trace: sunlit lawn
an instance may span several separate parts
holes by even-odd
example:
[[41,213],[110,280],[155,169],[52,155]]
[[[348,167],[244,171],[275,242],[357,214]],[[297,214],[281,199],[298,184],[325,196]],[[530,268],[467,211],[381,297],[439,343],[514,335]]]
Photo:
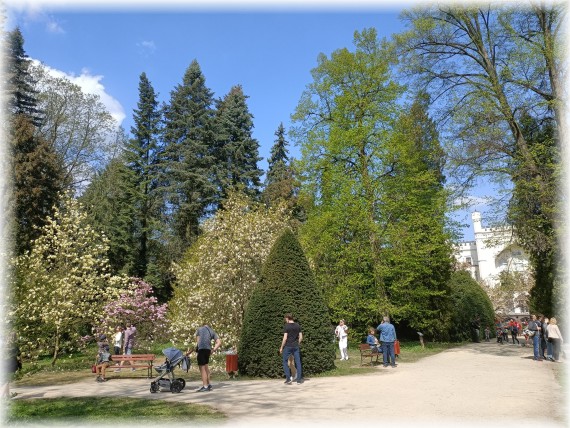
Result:
[[78,422],[87,423],[102,422],[105,426],[116,421],[120,423],[122,419],[128,420],[129,424],[140,422],[153,422],[162,425],[171,422],[198,422],[219,421],[225,417],[222,413],[203,405],[172,402],[155,399],[143,399],[112,397],[84,397],[82,398],[56,398],[44,399],[10,400],[7,410],[7,423],[17,422],[32,423],[42,421],[48,422],[67,423],[76,426]]

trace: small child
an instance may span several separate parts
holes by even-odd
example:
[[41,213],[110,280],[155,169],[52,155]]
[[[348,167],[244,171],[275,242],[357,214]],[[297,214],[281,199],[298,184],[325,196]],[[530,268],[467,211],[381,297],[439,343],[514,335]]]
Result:
[[487,326],[484,331],[485,333],[485,341],[488,342],[490,341],[490,328],[491,327]]

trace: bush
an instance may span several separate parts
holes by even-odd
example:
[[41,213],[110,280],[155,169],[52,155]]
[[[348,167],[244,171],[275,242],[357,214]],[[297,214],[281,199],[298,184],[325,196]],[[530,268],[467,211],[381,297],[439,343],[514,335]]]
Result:
[[487,325],[493,327],[495,316],[492,304],[489,298],[478,282],[474,280],[468,272],[464,271],[456,271],[451,276],[449,283],[451,291],[451,297],[453,310],[452,315],[452,322],[450,332],[450,337],[452,341],[456,341],[471,340],[471,322],[476,316],[480,317],[481,326],[480,333],[484,330]]
[[283,377],[282,358],[277,353],[283,338],[283,321],[285,313],[292,313],[296,321],[300,324],[303,334],[301,353],[303,373],[309,375],[329,370],[334,368],[335,351],[327,308],[322,297],[317,289],[315,280],[299,242],[291,231],[287,230],[277,239],[263,267],[259,283],[255,287],[245,313],[238,351],[238,363],[240,373],[258,377]]

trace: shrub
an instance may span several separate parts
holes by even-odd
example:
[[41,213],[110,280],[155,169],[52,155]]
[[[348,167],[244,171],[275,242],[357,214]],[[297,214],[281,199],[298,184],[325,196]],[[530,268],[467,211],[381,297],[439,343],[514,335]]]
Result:
[[314,374],[334,368],[335,352],[327,307],[316,286],[315,280],[299,242],[289,229],[277,239],[263,267],[260,280],[254,289],[245,313],[238,351],[238,361],[240,373],[252,376],[269,377],[283,377],[282,358],[277,355],[283,336],[283,321],[285,313],[292,313],[296,321],[300,324],[303,334],[303,340],[301,346],[301,355],[304,374]]
[[450,332],[450,337],[452,341],[459,341],[471,339],[471,320],[478,316],[480,317],[481,327],[481,333],[487,325],[493,327],[495,315],[492,304],[489,298],[481,286],[471,276],[467,271],[456,271],[451,276],[449,283],[451,291],[451,297],[453,310],[452,315],[452,322]]

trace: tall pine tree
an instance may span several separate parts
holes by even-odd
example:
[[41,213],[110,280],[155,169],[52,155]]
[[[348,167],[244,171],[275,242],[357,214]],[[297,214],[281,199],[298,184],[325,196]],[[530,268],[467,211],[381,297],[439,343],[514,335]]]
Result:
[[156,254],[149,254],[150,248],[157,248],[148,241],[159,234],[155,233],[160,227],[160,216],[163,205],[159,187],[160,177],[159,163],[163,148],[160,139],[162,114],[155,91],[145,73],[140,74],[139,85],[139,100],[133,115],[135,125],[131,129],[133,138],[129,140],[126,149],[126,156],[127,164],[134,174],[135,208],[134,227],[136,254],[133,274],[138,277],[145,278],[150,260],[156,258]]
[[193,60],[184,75],[182,83],[176,86],[172,92],[169,104],[165,106],[164,117],[165,122],[163,136],[165,144],[165,152],[161,167],[163,184],[167,199],[167,215],[172,218],[172,229],[180,244],[179,252],[187,248],[199,233],[199,223],[212,208],[215,201],[216,190],[213,181],[214,173],[213,140],[213,94],[206,86],[204,77],[197,61]]
[[34,88],[34,79],[29,71],[29,67],[31,62],[24,49],[24,39],[19,28],[17,28],[8,33],[7,54],[7,88],[9,92],[9,109],[14,115],[19,114],[26,115],[32,122],[37,127],[42,123],[42,115],[37,106],[37,92]]
[[225,198],[231,189],[242,188],[245,193],[251,196],[258,196],[262,172],[256,164],[261,160],[259,156],[259,142],[252,137],[253,123],[253,117],[248,109],[246,101],[248,97],[244,94],[241,86],[237,85],[231,88],[230,92],[222,99],[217,101],[216,130],[216,150],[215,154],[218,167],[217,174],[217,180],[221,197]]
[[287,147],[288,143],[285,139],[285,128],[281,122],[275,134],[277,138],[271,149],[271,153],[268,162],[268,169],[265,180],[265,185],[263,193],[263,198],[265,203],[270,206],[279,201],[289,201],[293,198],[294,194],[293,176],[291,167],[289,163],[288,151]]

